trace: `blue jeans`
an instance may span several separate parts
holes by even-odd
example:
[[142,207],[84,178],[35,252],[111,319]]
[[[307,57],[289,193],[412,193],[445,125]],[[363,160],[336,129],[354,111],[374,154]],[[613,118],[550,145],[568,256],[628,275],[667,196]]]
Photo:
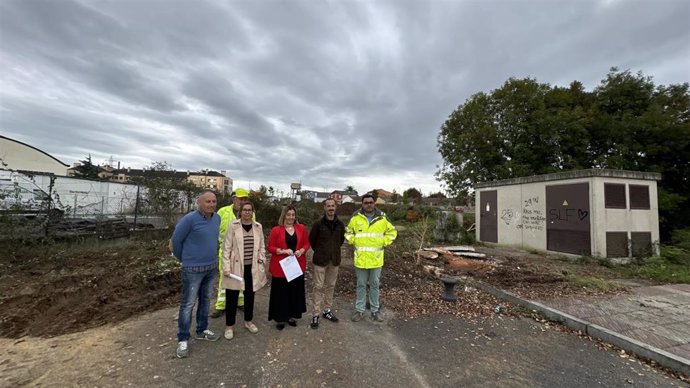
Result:
[[208,266],[192,267],[182,267],[182,284],[183,288],[181,302],[178,319],[178,341],[187,341],[190,337],[190,332],[192,317],[192,312],[197,299],[199,300],[196,316],[196,333],[201,334],[208,326],[208,315],[211,296],[215,279],[218,272],[217,265],[213,264]]
[[379,303],[379,281],[382,267],[369,269],[355,268],[357,281],[355,310],[359,312],[364,312],[366,307],[366,295],[367,281],[369,285],[369,299],[371,311],[373,313],[379,311],[380,304]]

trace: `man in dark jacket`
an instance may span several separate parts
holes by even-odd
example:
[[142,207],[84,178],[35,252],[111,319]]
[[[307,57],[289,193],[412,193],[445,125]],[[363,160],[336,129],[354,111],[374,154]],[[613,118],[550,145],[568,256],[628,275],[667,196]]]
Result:
[[[345,225],[336,217],[336,201],[330,198],[324,201],[324,216],[313,224],[309,236],[310,245],[314,251],[313,258],[313,316],[310,325],[312,329],[318,329],[320,313],[324,318],[337,323],[338,319],[331,310],[333,303],[333,295],[338,273],[339,265],[341,261],[341,246],[344,241]],[[322,303],[324,309],[321,313]]]

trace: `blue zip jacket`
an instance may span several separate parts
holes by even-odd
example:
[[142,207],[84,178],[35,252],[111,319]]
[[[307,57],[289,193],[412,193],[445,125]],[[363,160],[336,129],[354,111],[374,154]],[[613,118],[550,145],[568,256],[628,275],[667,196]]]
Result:
[[220,226],[220,216],[215,212],[210,218],[205,218],[202,212],[197,210],[187,214],[177,223],[172,237],[173,253],[176,258],[181,261],[183,267],[192,267],[212,265],[217,263],[218,242],[218,238]]

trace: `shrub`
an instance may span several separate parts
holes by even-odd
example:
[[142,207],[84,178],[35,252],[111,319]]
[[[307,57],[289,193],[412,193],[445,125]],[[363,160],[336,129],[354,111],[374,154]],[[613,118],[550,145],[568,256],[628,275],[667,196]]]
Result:
[[293,204],[297,210],[297,218],[299,222],[308,226],[311,226],[316,220],[322,216],[323,212],[323,204],[317,204],[311,201],[301,201]]
[[276,226],[281,213],[282,208],[280,205],[272,203],[264,203],[261,207],[256,209],[256,221],[262,224],[264,230],[269,231],[272,227]]
[[661,255],[664,259],[670,263],[682,265],[690,265],[690,251],[676,246],[661,246]]
[[686,228],[684,229],[679,229],[672,232],[672,241],[674,246],[681,248],[685,250],[690,251],[690,228]]

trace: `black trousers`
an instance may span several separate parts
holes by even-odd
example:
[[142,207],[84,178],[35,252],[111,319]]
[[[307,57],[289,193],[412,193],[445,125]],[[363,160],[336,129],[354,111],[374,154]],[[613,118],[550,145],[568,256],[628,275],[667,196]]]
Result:
[[[253,290],[252,265],[250,264],[244,266],[244,281],[245,285],[244,294],[244,319],[246,323],[253,320],[255,292]],[[226,307],[225,312],[226,322],[226,326],[233,326],[236,321],[236,315],[239,296],[239,290],[226,289]]]

